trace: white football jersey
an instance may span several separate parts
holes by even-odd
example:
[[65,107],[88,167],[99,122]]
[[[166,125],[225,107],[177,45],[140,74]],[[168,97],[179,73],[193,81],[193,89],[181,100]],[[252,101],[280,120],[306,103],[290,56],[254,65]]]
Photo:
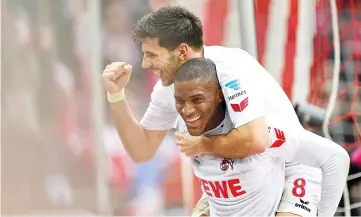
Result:
[[[231,159],[229,158],[219,158],[212,155],[203,155],[195,157],[191,157],[192,168],[195,175],[199,180],[203,193],[207,198],[210,209],[210,216],[274,216],[282,195],[285,178],[285,161],[266,153],[254,155],[244,158]],[[216,128],[206,133],[205,135],[213,135],[226,134],[234,127],[227,113],[225,120]],[[180,118],[178,125],[178,131],[183,132],[187,132],[184,121]]]

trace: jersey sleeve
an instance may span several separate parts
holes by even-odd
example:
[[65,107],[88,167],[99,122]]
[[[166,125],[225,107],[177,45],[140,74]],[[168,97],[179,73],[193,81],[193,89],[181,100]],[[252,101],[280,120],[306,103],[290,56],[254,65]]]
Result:
[[290,131],[285,132],[276,128],[271,128],[271,130],[275,130],[269,148],[265,151],[275,156],[279,157],[287,161],[297,162],[307,166],[321,169],[322,173],[322,180],[321,199],[319,207],[319,216],[334,216],[343,192],[344,187],[346,182],[348,173],[350,160],[347,152],[339,145],[331,141],[305,130],[298,130],[298,132],[290,133]]
[[257,71],[263,73],[268,73],[253,57],[246,52],[238,49],[237,51],[233,51],[233,55],[227,60],[217,63],[217,69],[219,81],[221,85],[222,90],[230,117],[233,124],[236,128],[261,117],[265,116],[265,96],[262,90],[260,82],[254,74]]
[[174,90],[173,85],[168,87],[163,86],[159,80],[154,87],[153,91],[151,95],[151,101],[147,110],[140,123],[146,130],[168,130],[176,127],[176,123],[178,114],[176,111],[175,107],[174,94]]
[[272,155],[280,158],[286,161],[291,161],[294,159],[295,155],[298,150],[299,146],[299,137],[296,132],[296,130],[287,129],[286,131],[280,128],[273,127],[269,126],[268,129],[270,136],[270,141],[268,147],[266,151]]
[[305,165],[320,168],[322,172],[322,178],[321,197],[318,215],[321,216],[334,216],[343,193],[349,169],[350,158],[347,152],[339,145],[327,139],[305,130],[304,133],[300,134],[300,144],[298,149],[296,152],[293,160]]

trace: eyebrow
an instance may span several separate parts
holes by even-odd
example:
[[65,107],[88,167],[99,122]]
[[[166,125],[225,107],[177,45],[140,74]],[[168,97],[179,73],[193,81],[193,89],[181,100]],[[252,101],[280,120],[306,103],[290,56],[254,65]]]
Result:
[[203,97],[205,96],[201,94],[197,94],[195,95],[191,95],[190,98]]
[[158,54],[153,53],[155,52],[148,51],[143,52],[146,54],[156,55]]
[[[189,98],[203,97],[205,96],[201,94],[197,94],[189,96]],[[177,98],[181,98],[178,94],[177,96],[175,92],[174,97]]]

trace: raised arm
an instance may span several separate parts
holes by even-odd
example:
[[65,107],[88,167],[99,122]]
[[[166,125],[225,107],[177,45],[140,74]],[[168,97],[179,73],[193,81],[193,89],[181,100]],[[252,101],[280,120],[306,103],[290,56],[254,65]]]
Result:
[[104,71],[102,77],[104,85],[108,93],[108,100],[110,104],[110,108],[117,131],[125,149],[135,163],[144,162],[150,160],[158,149],[165,136],[176,120],[177,115],[168,109],[164,98],[167,91],[157,84],[152,94],[152,101],[141,123],[136,120],[125,98],[124,89],[128,82],[131,74],[131,66],[122,62],[109,64]]

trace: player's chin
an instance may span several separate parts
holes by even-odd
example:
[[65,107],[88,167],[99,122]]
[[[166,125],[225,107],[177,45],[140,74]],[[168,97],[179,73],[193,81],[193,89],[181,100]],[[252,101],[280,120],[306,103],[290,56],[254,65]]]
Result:
[[188,126],[188,133],[192,136],[198,136],[202,135],[202,131],[203,132],[201,129],[197,128],[189,128]]
[[163,86],[169,86],[173,84],[175,82],[173,80],[167,79],[162,79],[161,77],[161,82]]
[[192,136],[200,136],[202,135],[204,131],[204,127],[201,126],[197,127],[192,126],[191,128],[191,126],[187,126],[188,130],[188,133]]

